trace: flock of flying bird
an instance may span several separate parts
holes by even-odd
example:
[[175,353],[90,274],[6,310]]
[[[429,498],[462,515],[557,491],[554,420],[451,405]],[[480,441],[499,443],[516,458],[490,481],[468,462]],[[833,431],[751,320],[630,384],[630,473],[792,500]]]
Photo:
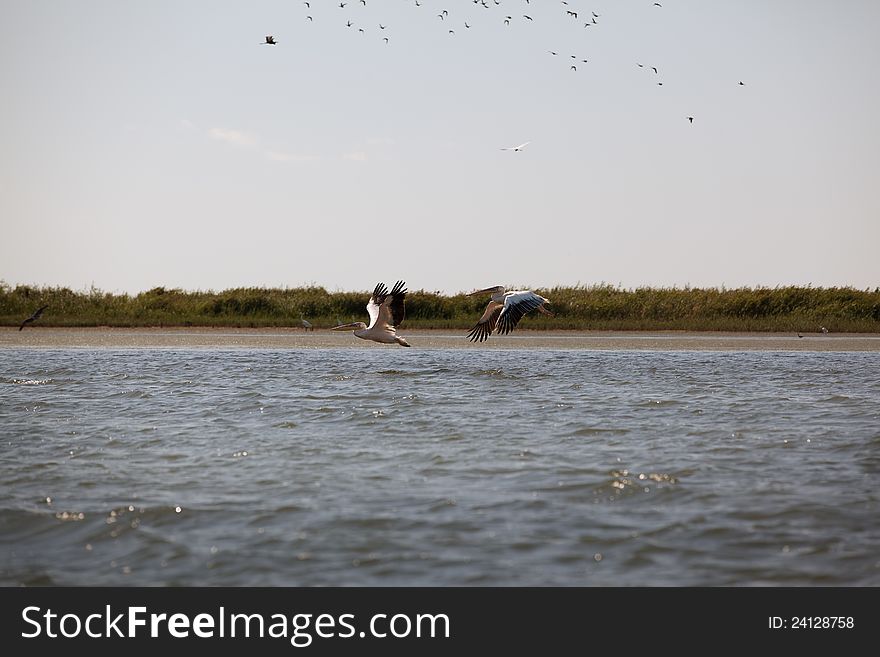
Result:
[[[502,0],[472,0],[473,5],[488,9],[502,6]],[[566,17],[575,20],[579,20],[579,12],[571,6],[567,0],[560,0],[565,12]],[[583,28],[588,28],[598,26],[601,15],[594,11],[590,10]],[[569,59],[570,63],[569,70],[577,72],[577,63],[589,63],[588,59],[572,54]],[[355,24],[350,18],[346,18],[345,27],[350,28],[357,27],[357,33],[366,34],[365,28]],[[390,42],[390,38],[385,31],[388,26],[378,22],[378,27],[381,31],[382,39],[387,46]],[[355,3],[345,2],[339,2],[337,7],[344,10],[349,4],[367,6],[367,0],[359,0]],[[278,45],[274,35],[266,35],[262,45]],[[449,10],[443,9],[436,15],[440,20],[445,22],[449,16]],[[504,13],[503,18],[503,24],[509,26],[512,20],[516,20],[512,14]],[[520,21],[534,22],[534,17],[523,12]],[[312,0],[305,0],[303,3],[307,11],[311,9]],[[659,69],[655,65],[647,68],[659,76]],[[425,0],[414,0],[414,5],[421,8]],[[314,23],[314,17],[308,12],[304,19]],[[503,148],[502,150],[520,151],[521,147]],[[463,24],[467,30],[473,26],[464,19]],[[662,4],[658,2],[653,2],[651,7],[662,8]],[[553,50],[547,50],[551,55],[558,56],[560,52]],[[694,116],[685,116],[689,123],[693,124]],[[454,36],[455,30],[450,27],[447,32]],[[658,80],[656,86],[663,86],[663,80]],[[530,5],[530,0],[522,0],[526,6]],[[642,63],[636,63],[637,67],[646,68]],[[739,81],[738,86],[744,86],[744,82]]]
[[[496,286],[473,292],[469,296],[488,293],[492,296],[482,316],[467,336],[471,341],[484,342],[492,333],[507,334],[513,330],[525,314],[535,310],[547,315],[553,315],[545,306],[549,300],[529,290],[507,290],[502,286]],[[405,317],[404,302],[407,291],[404,282],[398,281],[389,292],[384,283],[379,283],[375,288],[366,307],[371,320],[370,325],[360,322],[336,325],[332,330],[353,330],[356,337],[386,344],[397,344],[407,347],[412,346],[396,332]],[[39,319],[48,306],[43,306],[23,321],[19,329]],[[491,9],[490,2],[497,6],[502,5],[502,0],[473,0],[473,4],[486,9]],[[584,24],[585,28],[597,26],[600,15],[592,10]],[[568,0],[561,0],[567,17],[575,20],[579,18],[578,11],[569,8]],[[520,152],[531,142],[527,141],[517,146],[505,147],[500,150]],[[274,35],[266,35],[262,45],[278,45]],[[301,324],[304,330],[314,330],[313,325],[301,315]],[[448,10],[444,9],[436,16],[444,22],[449,16]],[[514,17],[505,13],[503,23],[509,26]],[[534,22],[534,18],[528,14],[522,14],[522,21]],[[356,25],[348,18],[344,26],[351,28]],[[338,2],[338,8],[345,9],[349,2]],[[387,26],[379,22],[378,26],[384,35]],[[415,7],[422,7],[423,1],[414,0]],[[306,9],[311,9],[311,1],[303,1]],[[658,67],[650,66],[655,75],[659,75]],[[305,19],[313,23],[314,18],[309,13]],[[367,5],[367,0],[358,0],[356,4]],[[464,28],[469,29],[473,26],[464,20]],[[570,70],[577,71],[576,63],[571,63]],[[652,6],[662,8],[662,3],[654,2]],[[391,37],[383,36],[383,41],[388,44]],[[693,123],[694,116],[686,116],[688,122]],[[548,50],[551,55],[558,56],[558,51]],[[357,27],[359,33],[365,33],[364,27]],[[571,55],[569,59],[578,60],[577,55]],[[646,68],[643,64],[637,63],[638,68]],[[455,34],[454,29],[449,29],[449,34]],[[588,59],[579,59],[583,63],[587,63]],[[523,0],[527,6],[531,0]],[[745,86],[740,80],[738,86]]]

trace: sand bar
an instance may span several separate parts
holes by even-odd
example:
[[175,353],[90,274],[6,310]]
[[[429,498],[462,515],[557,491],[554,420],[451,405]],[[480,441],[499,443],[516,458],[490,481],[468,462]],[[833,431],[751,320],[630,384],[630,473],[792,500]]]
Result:
[[[747,333],[659,331],[654,332],[576,331],[520,331],[507,336],[493,336],[481,345],[468,342],[465,330],[400,330],[415,348],[432,349],[575,349],[598,350],[757,351],[880,351],[880,334],[803,334],[802,339],[793,333]],[[20,331],[16,328],[0,328],[0,348],[133,348],[255,348],[259,349],[308,348],[401,348],[394,345],[380,345],[355,338],[351,333],[326,330],[304,331],[298,328],[262,328],[258,329],[193,327],[137,328],[58,328],[33,326]]]

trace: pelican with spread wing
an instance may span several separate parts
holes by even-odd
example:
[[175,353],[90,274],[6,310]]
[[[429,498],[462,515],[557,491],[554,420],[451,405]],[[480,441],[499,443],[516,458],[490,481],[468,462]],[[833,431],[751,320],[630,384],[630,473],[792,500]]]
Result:
[[537,310],[543,314],[553,316],[544,306],[549,300],[529,290],[505,291],[504,286],[495,286],[471,293],[467,296],[473,296],[478,294],[491,293],[491,298],[481,318],[468,334],[468,338],[474,342],[483,342],[494,332],[498,334],[508,334],[513,330],[524,315],[533,310]]
[[369,327],[363,322],[355,322],[334,327],[330,330],[354,330],[354,335],[360,338],[386,344],[398,344],[405,347],[411,346],[405,339],[397,335],[396,329],[403,321],[405,316],[404,301],[407,292],[404,281],[398,281],[389,294],[387,286],[383,283],[377,284],[368,303],[367,308],[371,321]]

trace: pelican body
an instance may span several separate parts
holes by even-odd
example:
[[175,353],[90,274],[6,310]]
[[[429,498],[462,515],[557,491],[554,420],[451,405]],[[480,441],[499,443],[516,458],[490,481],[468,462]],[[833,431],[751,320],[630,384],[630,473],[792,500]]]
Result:
[[334,327],[330,330],[353,330],[356,337],[385,344],[398,344],[405,347],[411,346],[405,339],[397,335],[396,329],[403,322],[405,315],[404,303],[406,292],[404,281],[398,281],[389,294],[387,286],[383,283],[378,283],[374,290],[367,306],[371,321],[369,327],[363,322],[355,322]]
[[468,338],[474,342],[481,342],[486,340],[493,332],[497,334],[508,334],[513,330],[524,315],[533,310],[537,310],[543,314],[553,316],[544,306],[549,300],[529,290],[506,291],[503,286],[494,286],[471,293],[467,296],[491,293],[491,298],[481,318],[468,334]]

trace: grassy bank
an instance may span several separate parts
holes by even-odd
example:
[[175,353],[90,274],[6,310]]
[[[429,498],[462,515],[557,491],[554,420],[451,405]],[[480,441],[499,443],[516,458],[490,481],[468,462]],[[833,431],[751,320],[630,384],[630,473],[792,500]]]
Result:
[[[784,331],[816,332],[823,326],[834,332],[880,332],[880,289],[790,287],[722,289],[662,288],[625,289],[604,285],[585,287],[562,287],[535,290],[550,299],[555,318],[527,315],[519,325],[524,328],[545,329]],[[0,325],[16,326],[43,304],[49,307],[34,325],[139,327],[150,326],[227,326],[244,327],[301,326],[301,316],[320,329],[332,327],[338,322],[367,321],[365,306],[370,292],[329,292],[319,287],[281,289],[241,288],[215,292],[189,292],[176,289],[157,288],[135,295],[105,293],[96,289],[78,292],[66,288],[19,286],[15,288],[0,282]],[[489,297],[445,296],[423,291],[412,291],[407,297],[405,328],[469,329],[482,314]]]

